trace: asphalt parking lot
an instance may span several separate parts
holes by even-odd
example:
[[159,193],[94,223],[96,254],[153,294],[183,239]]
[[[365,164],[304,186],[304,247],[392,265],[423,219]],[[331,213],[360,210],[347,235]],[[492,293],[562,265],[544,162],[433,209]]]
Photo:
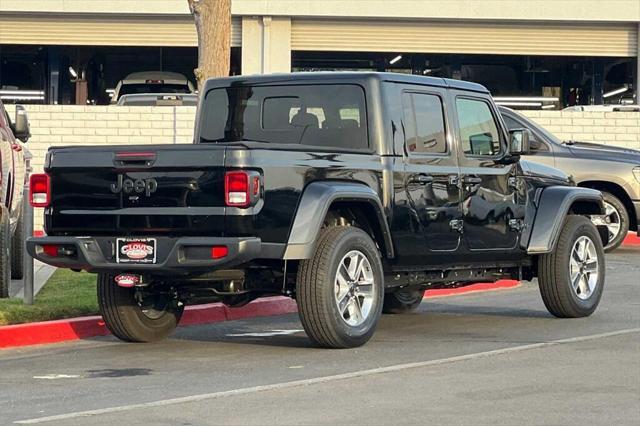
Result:
[[295,315],[255,319],[181,328],[166,342],[143,345],[124,344],[108,337],[73,343],[0,351],[0,424],[22,421],[62,425],[109,424],[201,425],[206,424],[443,424],[640,424],[640,247],[623,248],[608,256],[606,288],[599,308],[591,318],[559,321],[546,312],[534,282],[513,289],[426,300],[415,314],[384,317],[371,343],[354,350],[323,350],[312,347]]

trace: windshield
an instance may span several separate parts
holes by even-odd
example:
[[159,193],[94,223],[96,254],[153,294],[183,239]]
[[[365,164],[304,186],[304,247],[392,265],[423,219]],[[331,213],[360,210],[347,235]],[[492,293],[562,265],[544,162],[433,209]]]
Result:
[[330,147],[359,150],[368,148],[366,111],[364,92],[361,86],[346,84],[344,85],[298,85],[276,86],[238,86],[214,89],[207,92],[201,117],[200,142],[226,142],[249,141],[284,144],[298,144],[323,147]]
[[161,93],[191,93],[187,84],[157,84],[137,83],[135,84],[123,84],[120,89],[119,96],[130,94]]

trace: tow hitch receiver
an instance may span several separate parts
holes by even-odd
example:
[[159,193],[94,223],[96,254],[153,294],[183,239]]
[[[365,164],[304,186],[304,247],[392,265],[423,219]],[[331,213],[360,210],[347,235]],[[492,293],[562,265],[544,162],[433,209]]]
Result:
[[115,277],[115,281],[118,286],[125,288],[130,288],[136,286],[142,286],[142,276],[134,274],[120,274]]

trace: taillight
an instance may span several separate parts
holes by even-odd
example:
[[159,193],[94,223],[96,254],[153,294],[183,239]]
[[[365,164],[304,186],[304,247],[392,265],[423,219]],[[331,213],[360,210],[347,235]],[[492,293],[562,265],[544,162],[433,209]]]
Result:
[[46,174],[34,174],[30,176],[30,183],[29,187],[30,191],[30,204],[34,207],[48,207],[51,200],[51,190],[50,177]]
[[41,246],[42,248],[43,253],[51,257],[57,257],[59,252],[59,245],[46,244]]
[[39,252],[51,257],[76,257],[77,251],[75,246],[66,244],[67,245],[49,244],[44,244],[39,246]]
[[260,197],[261,191],[261,179],[259,173],[254,171],[234,171],[225,173],[225,205],[233,207],[247,207],[255,204]]
[[214,259],[218,259],[226,257],[228,254],[228,247],[224,246],[214,246],[212,247],[211,248],[211,258]]
[[225,194],[226,204],[229,206],[246,207],[249,203],[249,180],[246,172],[228,172],[225,177]]

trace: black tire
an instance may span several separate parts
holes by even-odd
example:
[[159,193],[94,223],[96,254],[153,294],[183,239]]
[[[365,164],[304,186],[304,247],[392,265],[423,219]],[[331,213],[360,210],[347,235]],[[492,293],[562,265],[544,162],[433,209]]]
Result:
[[[308,336],[319,346],[329,348],[350,348],[360,346],[367,342],[373,334],[381,314],[383,302],[383,270],[379,251],[370,236],[361,229],[353,227],[331,227],[322,230],[317,243],[316,251],[311,259],[301,261],[298,269],[296,298],[301,322]],[[360,299],[360,295],[345,296],[344,300],[351,299],[345,307],[361,306],[364,302],[369,303],[368,314],[361,316],[362,323],[350,325],[351,311],[347,309],[341,313],[338,307],[336,291],[338,287],[336,282],[338,269],[347,253],[357,250],[369,263],[371,268],[366,268],[373,280],[371,287],[371,298]],[[355,321],[359,319],[354,315]],[[362,312],[359,307],[357,312]]]
[[402,314],[410,312],[416,309],[420,304],[424,298],[425,290],[421,289],[403,288],[385,294],[383,309],[383,314]]
[[[606,192],[602,192],[605,203],[607,203],[615,209],[619,220],[620,228],[618,234],[613,237],[609,236],[610,240],[604,248],[605,252],[609,252],[614,250],[622,244],[629,230],[630,221],[628,212],[623,203],[613,194]],[[613,217],[608,219],[616,219],[614,214]]]
[[177,327],[185,307],[177,305],[176,301],[167,299],[160,310],[154,311],[155,316],[151,317],[144,313],[143,309],[135,299],[135,290],[131,288],[122,288],[115,283],[113,274],[100,273],[98,277],[97,288],[100,311],[107,327],[113,335],[124,341],[131,342],[151,342],[161,340],[167,337]]
[[[584,217],[571,215],[566,218],[554,251],[540,256],[538,264],[538,278],[541,295],[544,303],[549,312],[553,315],[560,318],[576,318],[589,316],[595,311],[602,295],[605,279],[605,257],[601,239],[597,230],[590,220]],[[593,290],[581,292],[584,298],[580,297],[574,289],[571,281],[570,260],[573,253],[575,243],[582,237],[587,237],[593,244],[595,257],[597,261],[598,273]]]
[[0,298],[8,298],[11,281],[11,261],[10,259],[11,243],[10,227],[8,214],[5,209],[4,211],[0,211],[0,289]]
[[11,258],[11,279],[23,279],[24,255],[24,239],[23,219],[21,214],[20,216],[12,239]]

